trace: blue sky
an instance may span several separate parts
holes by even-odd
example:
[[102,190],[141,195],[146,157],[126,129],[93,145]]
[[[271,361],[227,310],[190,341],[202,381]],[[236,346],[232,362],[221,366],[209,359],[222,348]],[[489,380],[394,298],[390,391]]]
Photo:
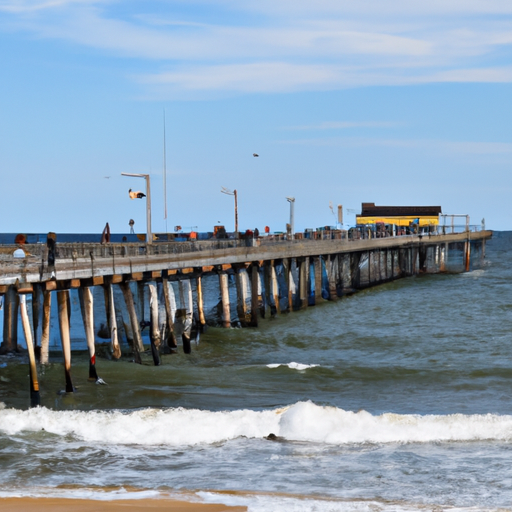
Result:
[[[102,0],[0,0],[0,169],[1,175],[0,232],[100,232],[108,221],[113,232],[127,232],[129,219],[134,218],[136,231],[145,232],[145,201],[128,198],[128,189],[144,188],[143,179],[122,177],[121,172],[151,174],[153,232],[172,231],[176,225],[206,231],[219,222],[234,229],[233,198],[220,193],[221,187],[238,190],[240,229],[270,226],[272,231],[283,231],[290,215],[286,196],[295,196],[296,230],[334,224],[330,205],[343,204],[346,222],[351,224],[363,201],[384,205],[441,205],[445,214],[469,214],[473,225],[485,218],[488,229],[511,229],[512,165],[512,3],[508,0],[386,0],[272,0],[247,1],[217,0],[158,1]],[[167,185],[168,219],[164,220],[163,161],[163,113],[166,117]]]

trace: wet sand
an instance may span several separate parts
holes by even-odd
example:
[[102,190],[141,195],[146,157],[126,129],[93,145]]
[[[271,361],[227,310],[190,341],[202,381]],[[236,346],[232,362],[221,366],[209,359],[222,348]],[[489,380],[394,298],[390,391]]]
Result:
[[0,502],[0,511],[5,512],[118,512],[140,512],[148,510],[152,512],[161,512],[165,511],[178,512],[246,512],[247,507],[230,507],[219,504],[206,504],[167,499],[150,499],[105,501],[81,499],[49,498],[2,498]]

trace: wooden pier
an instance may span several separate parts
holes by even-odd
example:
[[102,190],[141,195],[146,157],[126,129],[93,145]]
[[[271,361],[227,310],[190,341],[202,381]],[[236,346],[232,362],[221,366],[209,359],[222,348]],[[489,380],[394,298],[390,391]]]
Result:
[[[493,233],[485,230],[473,232],[469,230],[461,233],[400,236],[354,240],[345,238],[276,240],[271,237],[243,240],[230,239],[180,242],[134,243],[60,243],[51,235],[46,243],[0,246],[0,293],[3,297],[3,336],[0,353],[18,351],[18,314],[22,313],[26,343],[30,345],[41,324],[42,333],[39,342],[40,363],[48,362],[49,319],[52,295],[57,294],[60,333],[66,378],[66,391],[73,391],[70,374],[71,362],[71,341],[69,333],[69,291],[78,290],[86,340],[90,356],[90,378],[98,379],[95,368],[95,336],[91,288],[102,287],[105,300],[105,318],[110,340],[112,358],[121,357],[120,338],[116,310],[120,305],[115,303],[113,289],[116,285],[122,292],[123,306],[129,317],[125,332],[135,362],[141,362],[140,353],[145,350],[140,328],[149,322],[151,351],[155,365],[159,365],[161,351],[175,349],[180,341],[186,353],[191,351],[191,330],[203,328],[207,321],[203,306],[203,280],[205,276],[217,275],[221,300],[220,317],[213,322],[230,328],[235,317],[237,325],[256,327],[260,317],[299,310],[324,300],[334,300],[358,290],[393,280],[422,273],[463,272],[482,266],[485,253],[485,242]],[[173,281],[178,281],[181,309],[173,308]],[[230,304],[228,275],[236,287],[236,304]],[[32,322],[28,321],[25,302],[27,294],[31,295]],[[145,290],[149,299],[149,315],[145,315]],[[134,294],[138,295],[139,312],[134,303]],[[37,375],[31,373],[33,382],[37,385]],[[32,360],[31,372],[36,372],[36,365]],[[36,357],[29,349],[30,359]]]

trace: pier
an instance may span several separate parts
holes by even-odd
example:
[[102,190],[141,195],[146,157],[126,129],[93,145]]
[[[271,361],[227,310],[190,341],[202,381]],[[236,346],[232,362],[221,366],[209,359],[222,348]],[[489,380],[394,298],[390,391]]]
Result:
[[[260,318],[298,311],[324,301],[332,301],[365,288],[405,277],[426,273],[463,272],[482,266],[485,254],[485,242],[493,233],[484,229],[472,231],[468,228],[462,232],[417,234],[364,239],[350,238],[342,231],[306,233],[290,237],[284,235],[242,239],[213,239],[209,240],[109,243],[60,243],[55,235],[49,233],[46,243],[0,245],[0,297],[3,302],[3,324],[2,353],[18,351],[18,319],[21,315],[30,362],[33,403],[37,404],[37,367],[33,347],[43,365],[48,362],[51,304],[56,295],[59,328],[66,380],[66,391],[73,392],[71,376],[70,293],[78,294],[85,336],[90,357],[90,379],[96,379],[96,339],[93,297],[104,297],[103,340],[109,339],[111,358],[119,358],[128,349],[135,362],[141,362],[141,353],[145,351],[142,330],[148,327],[151,355],[155,365],[160,365],[160,355],[182,348],[185,353],[190,353],[195,335],[209,323],[226,327],[257,327]],[[204,314],[204,279],[215,280],[220,300],[217,314],[209,318]]]

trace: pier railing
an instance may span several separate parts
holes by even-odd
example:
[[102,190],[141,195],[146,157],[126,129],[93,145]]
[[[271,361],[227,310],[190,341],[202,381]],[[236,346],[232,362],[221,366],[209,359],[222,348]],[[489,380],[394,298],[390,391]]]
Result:
[[[392,236],[388,233],[359,230],[348,231],[340,230],[326,230],[309,233],[297,233],[292,237],[282,234],[270,235],[256,238],[238,239],[217,239],[189,241],[156,242],[152,244],[138,242],[106,243],[74,242],[56,243],[55,248],[55,259],[77,260],[85,258],[93,260],[97,258],[125,258],[173,255],[196,253],[204,253],[205,257],[218,251],[227,251],[234,249],[277,246],[283,244],[293,245],[298,244],[313,245],[319,241],[347,244],[363,240],[375,240],[384,238],[405,240],[425,236],[431,237],[444,236],[452,234],[474,233],[482,230],[479,226],[452,226],[436,226],[436,230],[421,230],[417,233],[403,231],[403,234]],[[11,261],[16,258],[15,250],[22,251],[18,257],[34,261],[36,259],[46,259],[48,255],[47,244],[39,243],[25,246],[15,245],[5,245],[0,248],[0,261]]]

